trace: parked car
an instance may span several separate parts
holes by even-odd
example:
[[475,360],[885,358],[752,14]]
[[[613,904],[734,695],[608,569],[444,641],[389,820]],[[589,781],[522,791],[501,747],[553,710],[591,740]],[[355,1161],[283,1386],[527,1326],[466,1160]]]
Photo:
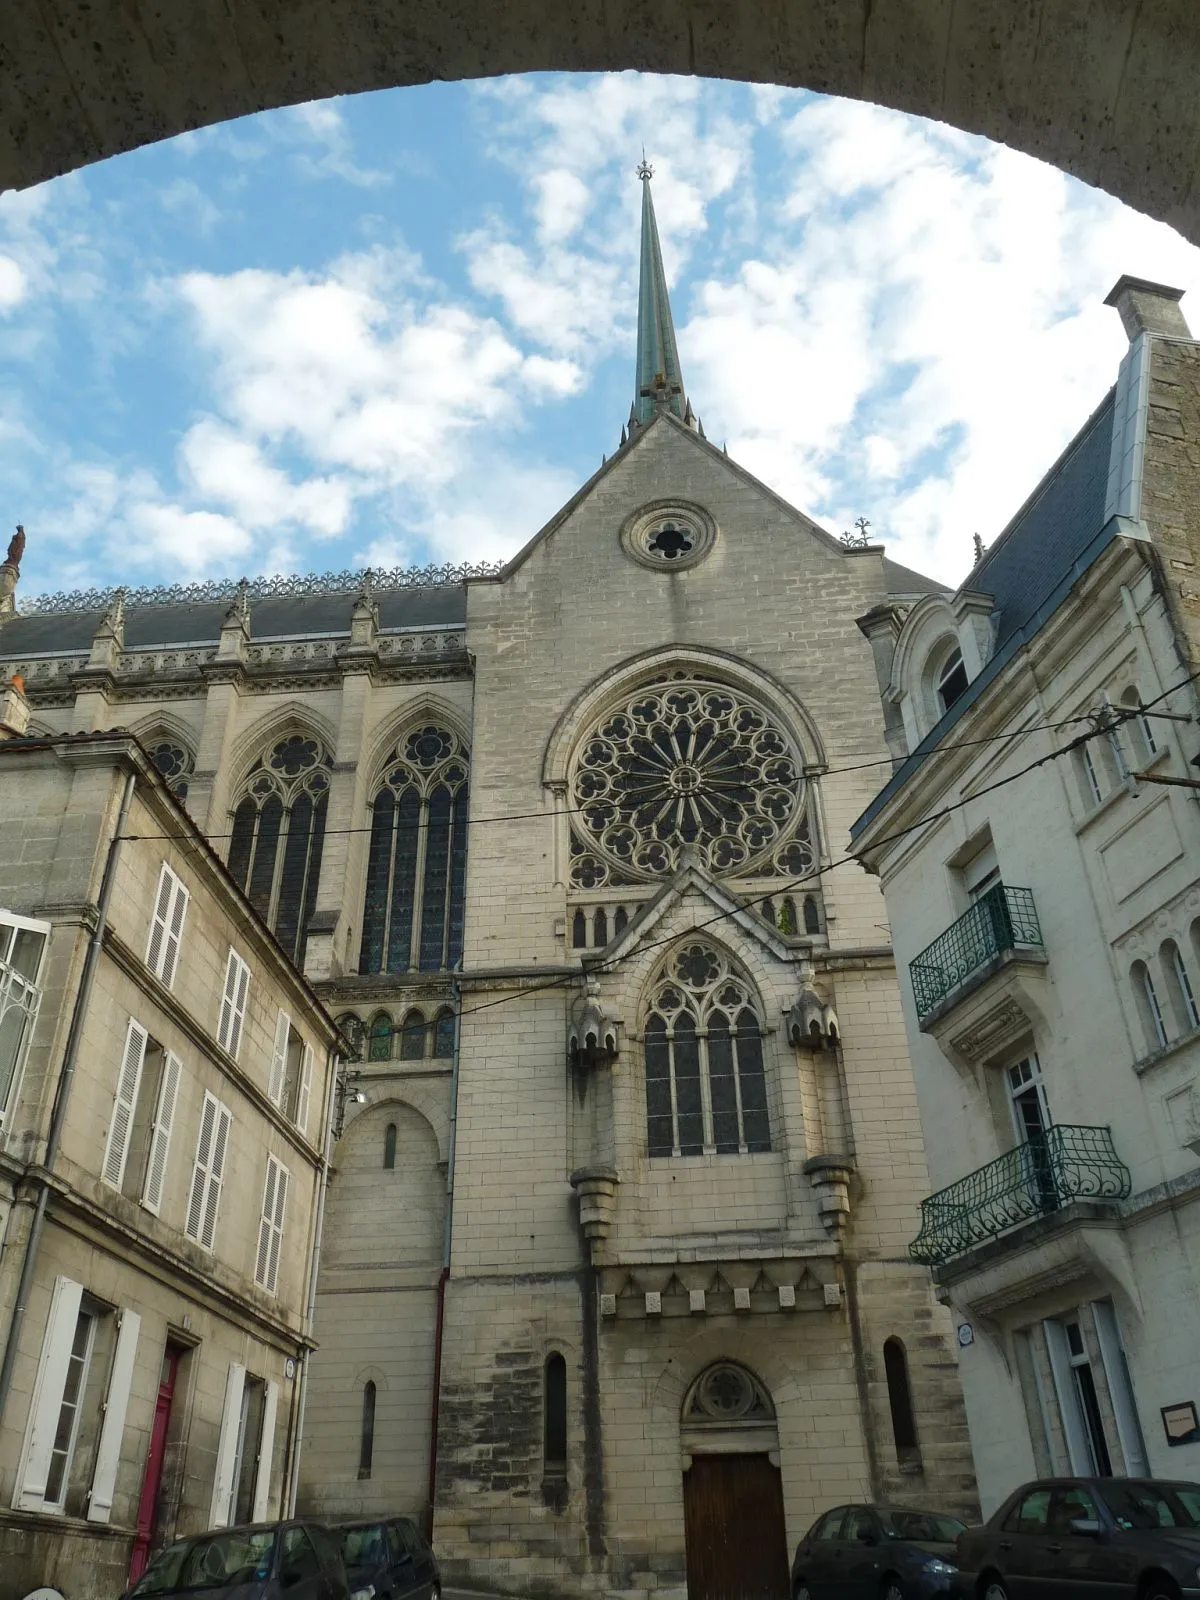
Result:
[[955,1543],[967,1526],[959,1519],[936,1512],[872,1505],[841,1506],[819,1517],[797,1548],[792,1568],[792,1600],[924,1600],[953,1593],[956,1580]]
[[1200,1484],[1126,1478],[1064,1478],[1026,1483],[1008,1498],[983,1527],[965,1532],[958,1541],[957,1554],[962,1594],[970,1600],[1042,1600],[1061,1595],[1077,1600],[1200,1600]]
[[204,1600],[317,1600],[352,1600],[338,1542],[323,1526],[302,1520],[290,1520],[272,1524],[253,1524],[213,1531],[176,1542],[159,1553],[127,1594],[124,1600],[164,1600],[168,1597],[204,1595]]
[[435,1557],[424,1537],[411,1519],[398,1517],[339,1522],[330,1530],[340,1543],[340,1553],[346,1569],[352,1594],[373,1590],[375,1600],[441,1600],[441,1575]]

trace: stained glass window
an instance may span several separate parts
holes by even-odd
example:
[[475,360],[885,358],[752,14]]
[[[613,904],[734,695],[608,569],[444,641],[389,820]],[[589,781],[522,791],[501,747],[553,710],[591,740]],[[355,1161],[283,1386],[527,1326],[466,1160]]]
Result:
[[675,948],[659,968],[650,990],[649,1010],[644,1027],[648,1144],[650,1156],[753,1153],[771,1150],[761,1019],[754,989],[720,950],[702,941]]
[[431,724],[410,733],[397,747],[373,804],[359,973],[414,970],[439,971],[455,967],[462,953],[468,802],[468,755],[456,735]]
[[317,740],[295,735],[278,743],[250,773],[245,794],[234,813],[228,864],[231,872],[297,965],[303,965],[308,926],[315,908],[324,838],[331,760]]
[[176,796],[183,802],[187,799],[189,780],[194,768],[193,758],[187,750],[177,743],[166,740],[154,740],[147,747],[151,760]]

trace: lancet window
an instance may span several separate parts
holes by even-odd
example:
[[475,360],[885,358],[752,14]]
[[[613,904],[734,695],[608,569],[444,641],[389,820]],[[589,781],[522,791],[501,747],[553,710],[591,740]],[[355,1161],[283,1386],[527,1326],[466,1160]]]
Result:
[[466,751],[455,734],[431,724],[408,734],[394,752],[373,805],[359,973],[448,970],[456,965],[462,953],[468,802],[468,763]]
[[751,983],[738,972],[724,953],[708,942],[692,942],[674,949],[659,968],[652,984],[644,1030],[648,1140],[650,1156],[687,1156],[765,1152],[771,1149],[764,1062],[763,1029],[759,1004]]
[[318,740],[297,734],[280,741],[253,769],[247,781],[247,791],[235,810],[228,864],[231,873],[298,965],[303,963],[308,926],[315,908],[325,828],[331,759]]

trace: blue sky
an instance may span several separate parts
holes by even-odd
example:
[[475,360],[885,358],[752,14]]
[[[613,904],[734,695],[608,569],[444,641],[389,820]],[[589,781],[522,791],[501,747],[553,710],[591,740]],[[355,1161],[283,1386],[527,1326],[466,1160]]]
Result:
[[615,447],[632,395],[640,147],[649,156],[687,386],[711,439],[836,533],[864,515],[895,557],[953,582],[968,570],[974,532],[990,541],[1112,382],[1125,342],[1116,314],[1100,302],[1121,271],[1200,287],[1200,254],[1168,229],[1038,163],[975,137],[869,106],[755,86],[623,74],[431,85],[293,108],[182,136],[0,201],[0,518],[28,529],[22,592],[94,584],[495,558],[515,551]]

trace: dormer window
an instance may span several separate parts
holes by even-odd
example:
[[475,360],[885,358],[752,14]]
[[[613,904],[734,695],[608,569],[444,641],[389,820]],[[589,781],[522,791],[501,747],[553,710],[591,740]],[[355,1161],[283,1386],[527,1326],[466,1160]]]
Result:
[[937,695],[942,712],[946,713],[962,695],[968,686],[968,678],[961,651],[956,646],[947,657],[938,675],[937,682]]

